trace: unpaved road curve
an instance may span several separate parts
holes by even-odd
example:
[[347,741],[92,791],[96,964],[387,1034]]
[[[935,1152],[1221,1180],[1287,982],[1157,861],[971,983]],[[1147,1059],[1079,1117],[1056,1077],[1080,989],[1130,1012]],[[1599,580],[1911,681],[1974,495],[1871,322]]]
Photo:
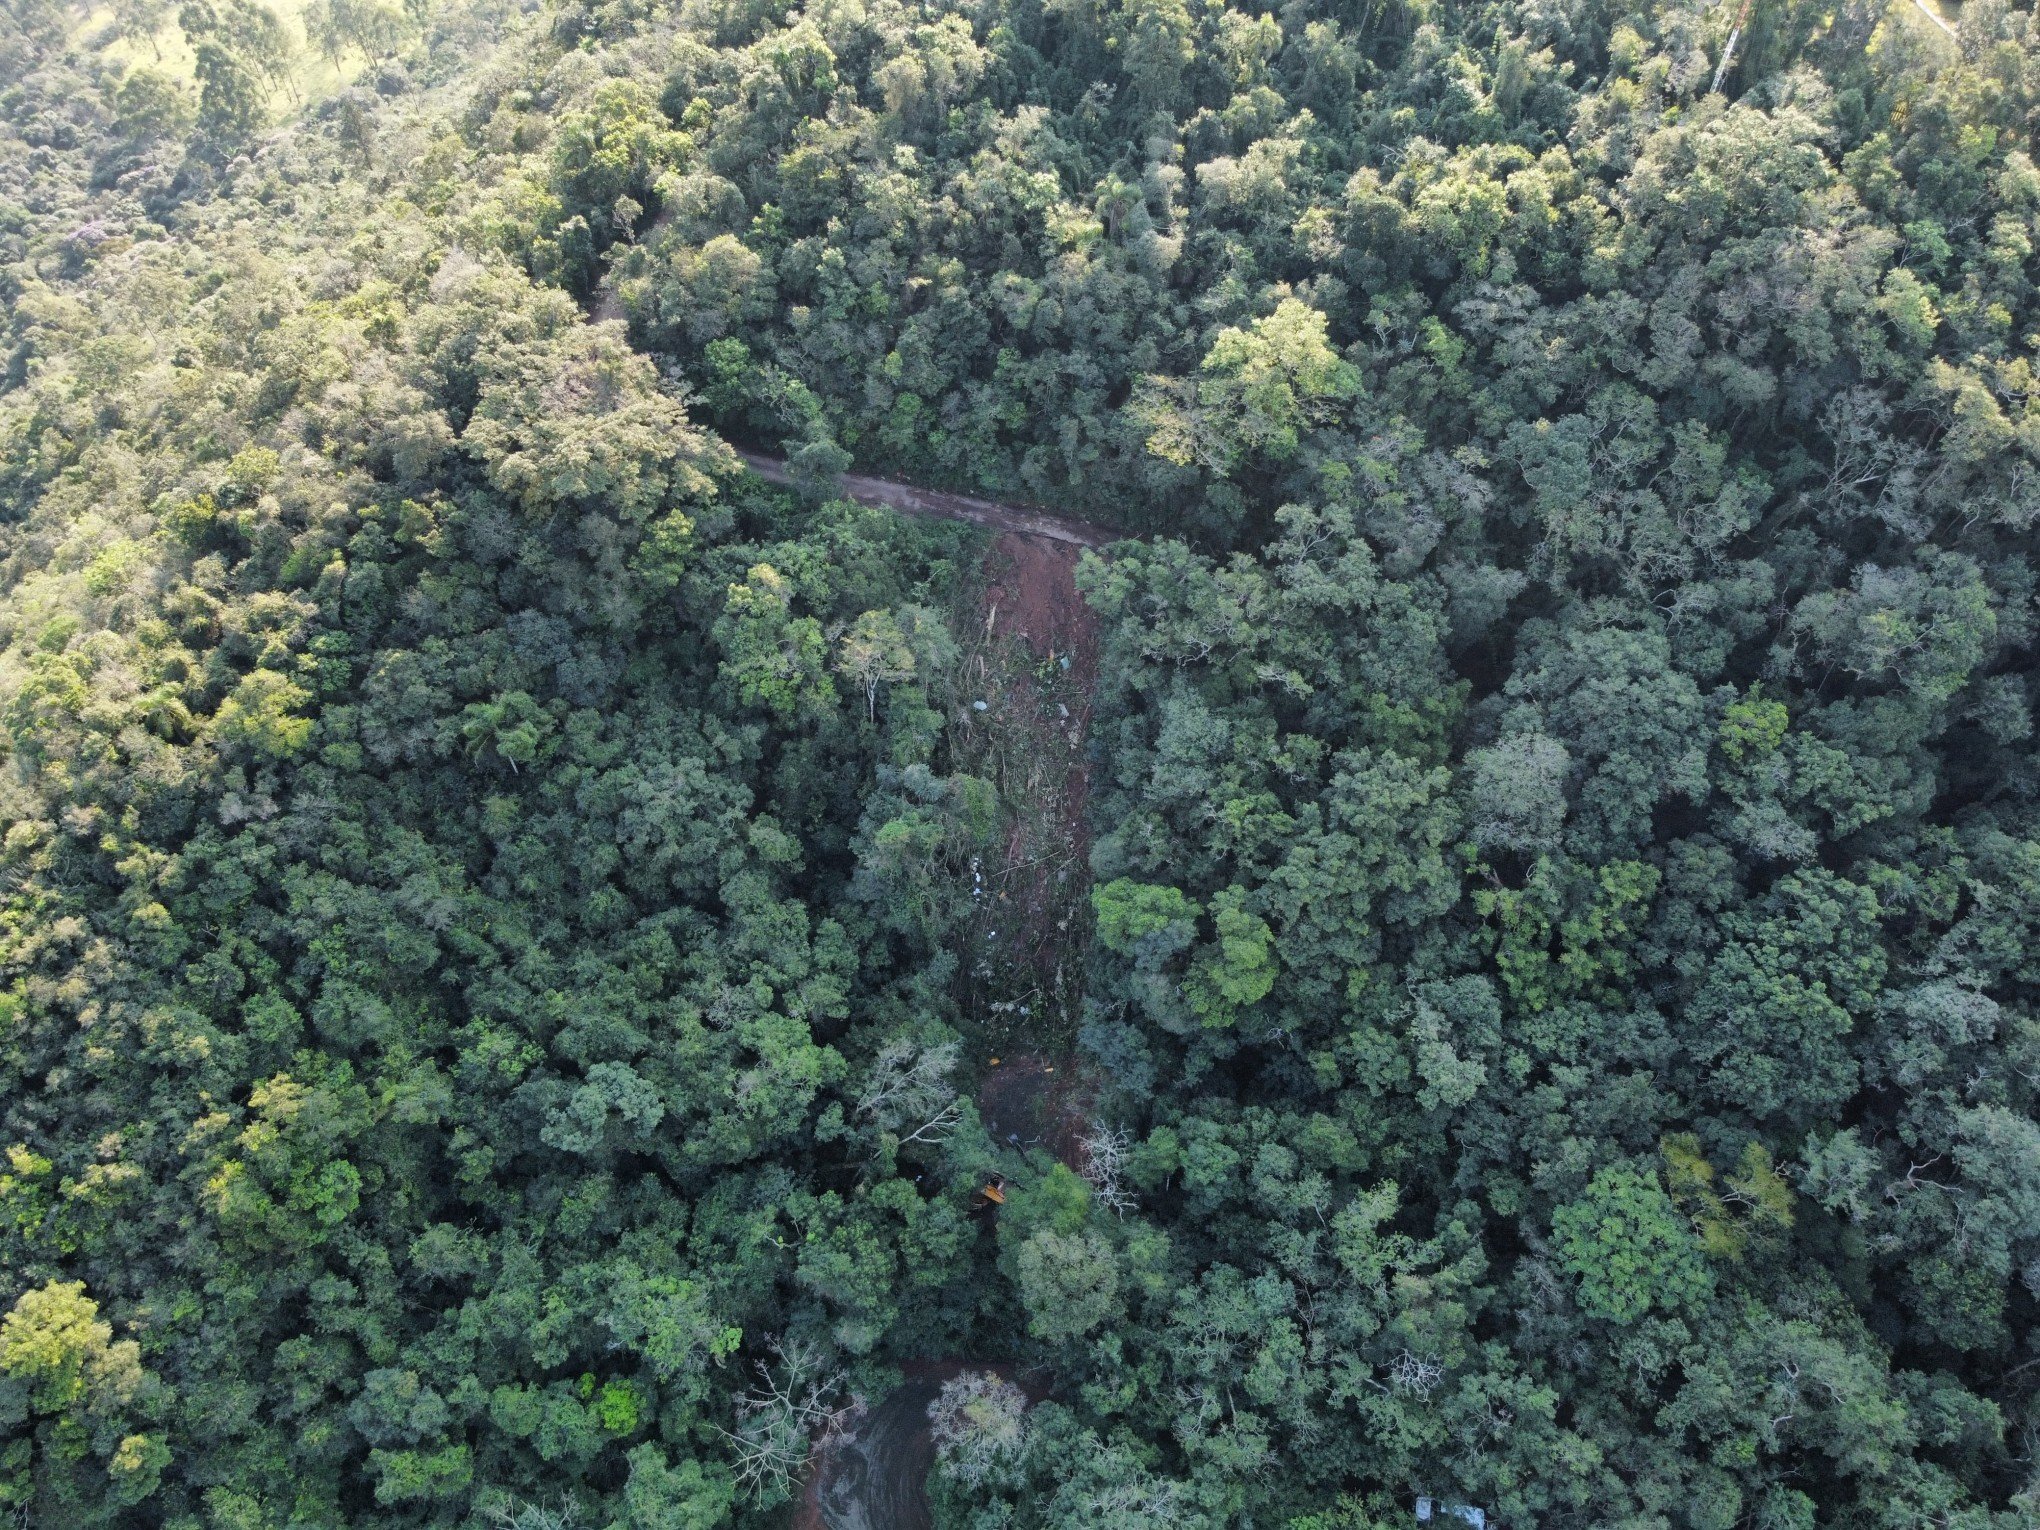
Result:
[[[1098,525],[1036,509],[999,503],[970,496],[926,489],[888,479],[846,472],[837,478],[843,496],[859,503],[890,508],[911,516],[962,521],[991,529],[1085,547],[1102,547],[1129,535]],[[790,484],[793,478],[782,460],[740,449],[738,455],[757,475],[775,484]]]
[[852,1437],[833,1448],[796,1517],[796,1525],[818,1525],[830,1530],[928,1530],[931,1520],[924,1484],[936,1457],[927,1411],[941,1390],[940,1372],[959,1370],[959,1366],[928,1367],[938,1374],[910,1378],[879,1402],[859,1423]]
[[927,1411],[945,1383],[968,1370],[990,1371],[1018,1384],[1033,1402],[1046,1395],[1040,1375],[1016,1374],[1012,1365],[1000,1362],[972,1364],[952,1359],[908,1363],[902,1383],[861,1418],[850,1436],[829,1449],[795,1507],[791,1530],[933,1530],[925,1483],[936,1457]]

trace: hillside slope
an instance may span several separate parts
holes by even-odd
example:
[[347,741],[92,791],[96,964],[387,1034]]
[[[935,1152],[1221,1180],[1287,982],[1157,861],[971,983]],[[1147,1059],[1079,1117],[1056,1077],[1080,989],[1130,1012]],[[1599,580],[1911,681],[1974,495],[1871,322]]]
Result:
[[[973,1530],[1395,1526],[1428,1494],[1514,1527],[2023,1527],[2040,1509],[2040,820],[2032,725],[2040,505],[2040,42],[2030,10],[1968,0],[1950,38],[1912,4],[1755,8],[1717,94],[1729,8],[1028,0],[309,6],[294,20],[242,0],[180,8],[193,72],[157,71],[53,4],[0,17],[0,1417],[0,1503],[37,1526],[689,1527],[782,1524],[810,1463],[908,1378],[934,1379],[932,1521]],[[843,498],[849,471],[1131,534],[1104,557]],[[352,83],[302,104],[309,48]],[[785,486],[749,474],[733,442],[784,457]]]

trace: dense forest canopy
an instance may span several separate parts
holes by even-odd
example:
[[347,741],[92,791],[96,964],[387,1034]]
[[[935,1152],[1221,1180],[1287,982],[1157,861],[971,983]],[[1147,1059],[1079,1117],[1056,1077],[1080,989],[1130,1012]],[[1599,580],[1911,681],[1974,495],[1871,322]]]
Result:
[[[2032,712],[2040,577],[2040,25],[2006,0],[1624,5],[1599,0],[703,0],[8,1],[0,53],[0,1506],[32,1527],[677,1529],[785,1524],[810,1460],[919,1361],[966,1361],[935,1404],[934,1523],[977,1530],[1372,1530],[1411,1523],[1419,1493],[1513,1526],[2010,1530],[2040,1520],[2040,801]],[[993,634],[984,534],[849,503],[835,478],[850,467],[1079,513],[1128,534],[1077,575],[1100,637],[1076,675]],[[987,886],[1025,836],[1030,736],[992,692],[1075,718],[1090,850],[1050,941],[1063,987],[1007,952]],[[1058,1059],[1083,1136],[1064,1163],[989,1132],[977,1098],[999,1049]],[[746,474],[733,446],[785,454],[792,491]]]

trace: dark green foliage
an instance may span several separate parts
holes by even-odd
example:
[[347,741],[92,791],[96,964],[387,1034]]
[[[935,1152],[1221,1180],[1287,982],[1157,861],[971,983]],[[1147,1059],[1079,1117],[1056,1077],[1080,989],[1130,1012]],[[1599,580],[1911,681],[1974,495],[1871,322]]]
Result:
[[[977,1529],[1401,1525],[1417,1492],[1543,1527],[2023,1526],[2040,1510],[2040,782],[2033,761],[2040,301],[2040,38],[2027,11],[1969,0],[1952,43],[1914,6],[1758,7],[1722,95],[1708,93],[1728,9],[1505,5],[831,4],[314,5],[304,38],[360,81],[296,112],[293,27],[260,4],[183,6],[195,72],[119,67],[56,6],[14,5],[0,21],[0,294],[0,1506],[50,1526],[702,1527],[782,1516],[812,1444],[923,1359],[1005,1364],[1037,1401],[978,1382],[932,1486],[940,1523]],[[1092,891],[1055,939],[1089,943],[1073,1164],[1006,1151],[979,1124],[981,873],[1018,839],[973,734],[976,535],[843,502],[833,483],[852,464],[1076,509],[1140,534],[1080,571],[1101,630],[1088,745]],[[797,490],[767,491],[710,430],[785,452]]]
[[[840,504],[810,513],[742,491],[728,450],[695,430],[651,366],[521,273],[421,243],[422,213],[311,290],[284,265],[246,260],[244,227],[190,237],[19,315],[24,345],[45,347],[31,312],[75,314],[69,361],[8,397],[10,443],[85,396],[103,402],[8,462],[26,490],[8,577],[35,610],[8,698],[5,1252],[10,1287],[0,1377],[6,1502],[55,1524],[465,1523],[516,1504],[560,1506],[569,1523],[715,1524],[736,1490],[719,1438],[773,1338],[806,1334],[851,1351],[950,1344],[969,1310],[908,1297],[959,1285],[976,1231],[963,1215],[979,1139],[952,1082],[954,875],[999,812],[983,781],[941,773],[955,653],[933,612],[974,542]],[[896,902],[862,887],[889,875],[887,793],[917,822],[923,913],[902,941]],[[890,665],[873,690],[830,664],[829,642],[864,617],[910,633],[912,666]],[[938,1058],[914,1092],[872,1106],[895,1037]],[[328,217],[364,215],[344,190],[276,238],[324,251]],[[74,566],[36,549],[82,536]]]

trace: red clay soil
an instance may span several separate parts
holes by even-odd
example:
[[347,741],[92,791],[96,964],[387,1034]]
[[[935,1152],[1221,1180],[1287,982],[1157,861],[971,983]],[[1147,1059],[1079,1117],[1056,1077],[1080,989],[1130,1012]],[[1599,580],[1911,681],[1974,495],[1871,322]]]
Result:
[[[1081,744],[1088,734],[1098,652],[1099,621],[1074,584],[1081,547],[1008,532],[998,538],[986,559],[989,577],[984,600],[988,629],[1021,639],[1048,672],[1069,716],[1053,715],[1026,675],[1017,677],[1021,713],[1034,712],[1045,753],[1066,742],[1072,747],[1054,799],[1054,820],[1032,832],[1060,844],[1031,844],[1026,820],[1016,822],[1002,874],[1008,926],[1033,927],[1037,964],[1046,970],[1069,942],[1067,891],[1058,879],[1083,875],[1088,859],[1087,791],[1088,767]],[[978,1094],[980,1115],[994,1143],[1021,1151],[1040,1148],[1075,1169],[1083,1169],[1079,1140],[1088,1120],[1090,1095],[1075,1059],[1015,1053],[988,1068]]]
[[1097,616],[1077,591],[1075,575],[1082,549],[1076,544],[1005,532],[998,537],[986,560],[990,579],[984,599],[990,630],[1020,637],[1039,661],[1059,666],[1067,659],[1067,684],[1056,688],[1068,697],[1069,718],[1058,720],[1064,733],[1077,742],[1060,806],[1068,833],[1080,856],[1089,850],[1086,820],[1088,769],[1080,744],[1088,733],[1098,651],[1099,625]]
[[1082,690],[1088,690],[1095,666],[1099,627],[1096,614],[1082,599],[1074,585],[1082,544],[1008,532],[999,535],[986,561],[990,578],[984,603],[997,631],[1022,636],[1039,659],[1067,656],[1072,658],[1072,678]]
[[[1042,770],[1043,796],[1053,809],[1046,824],[1022,814],[994,876],[1004,910],[998,920],[1044,973],[1069,954],[1059,949],[1073,938],[1067,918],[1068,878],[1083,878],[1089,845],[1085,816],[1088,778],[1084,754],[1098,651],[1099,621],[1077,592],[1074,575],[1083,550],[1114,539],[1110,531],[1024,509],[844,474],[845,496],[911,513],[970,521],[1000,532],[987,556],[986,624],[992,639],[1018,638],[1045,672],[1054,700],[1023,669],[1013,677],[1009,717],[1041,761],[1067,756],[1066,768]],[[791,1522],[792,1530],[926,1530],[931,1524],[925,1483],[935,1455],[926,1411],[944,1382],[967,1368],[1010,1370],[946,1359],[910,1363],[904,1383],[872,1406],[847,1437],[816,1457]],[[1074,1059],[1016,1053],[988,1069],[978,1095],[980,1116],[995,1143],[1017,1152],[1040,1148],[1079,1171],[1090,1096]],[[745,453],[746,462],[770,481],[785,482],[784,465]],[[1040,1394],[1025,1376],[1019,1382],[1037,1401]]]

